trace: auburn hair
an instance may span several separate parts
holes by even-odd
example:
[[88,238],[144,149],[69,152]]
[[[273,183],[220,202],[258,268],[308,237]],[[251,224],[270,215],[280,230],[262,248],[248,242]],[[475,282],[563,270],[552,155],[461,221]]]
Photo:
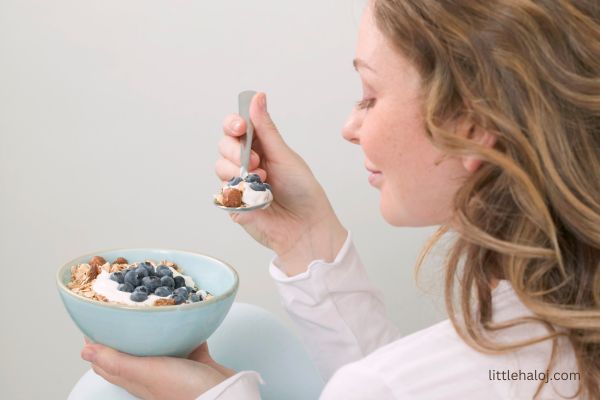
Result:
[[[423,104],[427,133],[432,143],[450,155],[474,155],[485,161],[468,179],[455,196],[452,229],[456,231],[445,269],[445,299],[449,316],[458,333],[471,347],[484,352],[506,352],[545,340],[553,340],[552,365],[559,335],[567,337],[574,349],[580,375],[579,396],[600,399],[600,0],[373,0],[373,13],[378,27],[394,47],[417,66],[422,78]],[[504,327],[492,324],[491,284],[496,279],[508,279],[521,301],[534,313],[533,319],[547,327],[548,336],[510,345],[494,343],[485,332]],[[449,121],[456,121],[468,117],[473,124],[494,134],[498,138],[493,148],[479,146],[447,129]],[[451,229],[443,225],[422,252],[418,266],[440,237]],[[531,318],[521,318],[503,326],[531,322]]]

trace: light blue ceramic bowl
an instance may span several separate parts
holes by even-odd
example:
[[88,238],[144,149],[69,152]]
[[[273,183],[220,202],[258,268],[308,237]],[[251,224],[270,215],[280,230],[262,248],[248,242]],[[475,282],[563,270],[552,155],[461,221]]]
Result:
[[[190,252],[173,250],[136,248],[112,250],[85,255],[68,262],[59,269],[57,275],[57,284],[60,295],[69,314],[82,333],[94,342],[103,344],[123,352],[139,356],[172,356],[185,357],[214,332],[228,313],[236,295],[239,283],[237,272],[228,264],[208,256]],[[70,291],[66,286],[70,279],[71,266],[89,261],[95,255],[99,255],[109,262],[113,262],[117,257],[124,257],[131,263],[150,259],[158,262],[165,260],[174,262],[182,268],[184,274],[191,276],[198,286],[215,296],[211,299],[196,303],[157,307],[138,307],[110,304],[85,298]]]

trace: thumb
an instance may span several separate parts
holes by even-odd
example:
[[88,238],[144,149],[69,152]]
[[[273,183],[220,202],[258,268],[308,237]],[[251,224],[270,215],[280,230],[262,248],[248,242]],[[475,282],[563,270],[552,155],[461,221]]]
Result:
[[258,93],[253,98],[250,107],[250,117],[255,129],[255,135],[259,140],[262,148],[266,155],[271,158],[290,150],[280,134],[275,124],[272,120],[267,110],[265,93]]

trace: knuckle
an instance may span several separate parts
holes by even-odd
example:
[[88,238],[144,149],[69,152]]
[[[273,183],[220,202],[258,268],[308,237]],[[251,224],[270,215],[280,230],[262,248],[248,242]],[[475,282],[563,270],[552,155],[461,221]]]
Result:
[[235,117],[235,114],[228,114],[223,120],[223,127],[227,129],[229,129],[229,127],[231,123]]
[[227,160],[220,158],[215,163],[215,169],[217,173],[223,173],[227,171],[229,169],[228,166]]

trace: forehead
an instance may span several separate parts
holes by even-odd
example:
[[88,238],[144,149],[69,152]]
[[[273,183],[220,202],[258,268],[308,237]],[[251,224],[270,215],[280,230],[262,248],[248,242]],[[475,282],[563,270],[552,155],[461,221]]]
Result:
[[359,28],[357,41],[356,52],[357,58],[361,58],[368,62],[380,62],[385,60],[385,64],[394,64],[398,65],[406,64],[404,59],[392,45],[388,39],[384,36],[377,26],[373,13],[373,3],[371,0],[363,11]]
[[376,61],[375,59],[382,56],[381,52],[385,52],[385,39],[376,26],[372,11],[372,2],[370,2],[364,9],[360,22],[356,47],[356,56],[357,58],[365,61],[371,65]]
[[389,82],[394,81],[413,81],[418,79],[418,74],[413,66],[406,57],[393,47],[389,40],[384,36],[378,28],[375,21],[372,10],[372,1],[370,1],[363,11],[359,28],[356,46],[356,58],[366,62],[370,67],[376,71],[378,76],[384,78]]

